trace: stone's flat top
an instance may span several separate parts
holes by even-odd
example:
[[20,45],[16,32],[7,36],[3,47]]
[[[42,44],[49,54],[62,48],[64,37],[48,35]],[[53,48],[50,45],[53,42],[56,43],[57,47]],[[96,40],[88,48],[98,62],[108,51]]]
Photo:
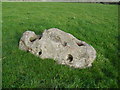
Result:
[[96,57],[96,52],[94,48],[90,45],[89,46],[86,42],[79,40],[72,35],[56,28],[50,28],[52,29],[44,30],[45,31],[41,34],[43,35],[37,35],[32,31],[27,31],[23,33],[23,35],[20,40],[19,44],[19,48],[22,50],[27,51],[39,57],[44,59],[45,58],[49,58],[54,59],[57,63],[66,65],[71,66],[77,68],[84,68],[92,66],[92,64]]

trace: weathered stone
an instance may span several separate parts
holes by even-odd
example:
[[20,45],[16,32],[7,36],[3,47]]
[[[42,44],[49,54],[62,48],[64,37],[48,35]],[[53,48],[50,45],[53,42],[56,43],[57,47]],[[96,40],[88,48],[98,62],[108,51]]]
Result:
[[96,52],[94,48],[86,43],[86,42],[79,40],[72,35],[68,33],[62,31],[56,28],[51,28],[53,29],[46,30],[41,34],[43,35],[37,35],[32,31],[28,31],[24,32],[22,37],[21,38],[19,43],[19,47],[21,50],[28,51],[33,54],[44,59],[46,58],[50,58],[53,59],[58,62],[56,63],[72,66],[76,68],[84,68],[92,66],[92,64],[96,57]]

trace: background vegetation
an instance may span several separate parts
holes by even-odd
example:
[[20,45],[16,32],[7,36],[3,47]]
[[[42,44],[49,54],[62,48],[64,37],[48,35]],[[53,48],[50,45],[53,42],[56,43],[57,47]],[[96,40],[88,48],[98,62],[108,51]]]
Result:
[[[16,3],[4,2],[2,6],[3,9],[2,14],[3,23],[2,30],[2,39],[3,55],[2,59],[3,67],[3,79],[2,77],[3,83],[2,82],[3,88],[13,88],[17,87],[22,88],[28,87],[31,88],[36,88],[34,87],[41,88],[47,87],[51,88],[54,87],[75,88],[79,87],[80,88],[107,88],[114,87],[112,88],[118,87],[117,79],[119,78],[118,73],[118,60],[117,55],[118,23],[118,5],[110,5],[86,3],[54,3],[26,2]],[[93,64],[92,68],[81,69],[77,69],[62,65],[58,65],[54,60],[47,59],[43,60],[29,53],[19,50],[18,45],[23,32],[27,30],[31,30],[38,34],[49,28],[58,28],[64,31],[72,34],[76,37],[86,42],[91,45],[96,49],[97,53],[97,57]]]

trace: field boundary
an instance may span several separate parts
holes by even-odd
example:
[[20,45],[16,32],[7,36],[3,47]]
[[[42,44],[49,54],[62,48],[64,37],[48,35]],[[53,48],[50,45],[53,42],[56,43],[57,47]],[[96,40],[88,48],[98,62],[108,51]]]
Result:
[[120,0],[0,0],[0,1],[5,2],[89,2],[87,3],[92,2],[99,2],[112,3],[118,3]]

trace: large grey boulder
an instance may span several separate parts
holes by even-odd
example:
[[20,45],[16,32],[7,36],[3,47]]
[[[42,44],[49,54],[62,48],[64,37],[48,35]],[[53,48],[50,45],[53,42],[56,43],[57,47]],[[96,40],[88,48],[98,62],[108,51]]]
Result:
[[32,31],[28,31],[24,32],[22,37],[21,38],[19,44],[19,48],[22,50],[27,51],[41,58],[46,59],[44,58],[49,58],[53,59],[58,62],[56,63],[68,65],[77,68],[84,68],[92,66],[92,64],[96,57],[96,52],[94,48],[86,43],[86,42],[79,40],[72,35],[63,31],[60,30],[56,28],[51,28],[53,29],[43,30],[45,31],[41,34],[43,35],[37,35]]

